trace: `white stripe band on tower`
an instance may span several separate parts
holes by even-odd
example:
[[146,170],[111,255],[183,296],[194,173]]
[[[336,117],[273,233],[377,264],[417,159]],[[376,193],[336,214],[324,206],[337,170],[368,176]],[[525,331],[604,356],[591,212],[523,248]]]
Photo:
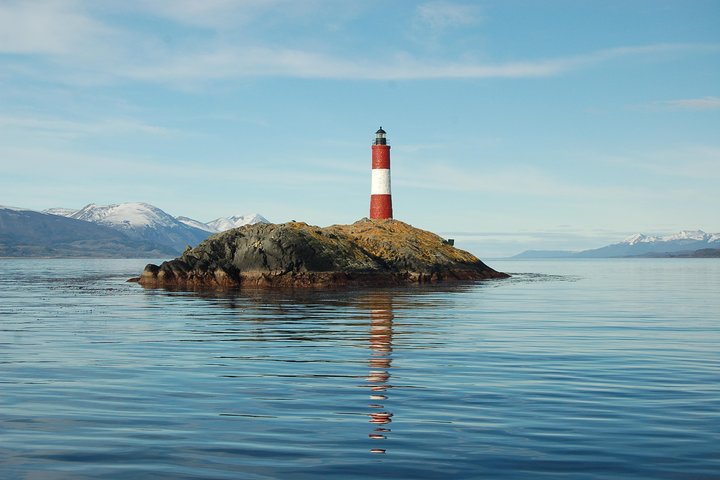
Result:
[[390,169],[372,169],[372,175],[371,194],[376,195],[386,194],[387,195],[391,194],[390,179]]

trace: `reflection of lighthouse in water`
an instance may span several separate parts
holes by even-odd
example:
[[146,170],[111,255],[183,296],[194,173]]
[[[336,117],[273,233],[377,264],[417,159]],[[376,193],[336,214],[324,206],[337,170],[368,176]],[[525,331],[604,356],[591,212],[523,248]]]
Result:
[[[393,314],[391,296],[379,294],[370,297],[371,311],[370,346],[371,354],[369,361],[370,371],[367,379],[370,390],[370,398],[372,402],[368,405],[372,410],[369,414],[371,424],[375,425],[374,430],[369,434],[369,438],[381,441],[386,439],[390,430],[389,425],[391,421],[392,413],[385,410],[385,403],[388,398],[388,389],[393,388],[389,383],[392,358],[392,330]],[[385,448],[372,448],[371,453],[385,454]]]

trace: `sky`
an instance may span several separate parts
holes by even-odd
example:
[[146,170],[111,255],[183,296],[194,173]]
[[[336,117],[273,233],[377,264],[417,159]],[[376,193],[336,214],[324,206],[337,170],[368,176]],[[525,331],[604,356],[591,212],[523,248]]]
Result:
[[107,0],[0,0],[0,205],[39,209],[143,201],[169,212],[203,221],[256,211],[274,222],[296,220],[318,225],[349,223],[369,215],[371,142],[378,127],[386,129],[391,151],[394,218],[456,239],[457,245],[483,257],[500,257],[531,249],[588,249],[616,242],[634,233],[667,234],[690,228],[720,233],[720,1],[691,0],[555,0],[439,1],[243,0],[156,0],[119,2]]

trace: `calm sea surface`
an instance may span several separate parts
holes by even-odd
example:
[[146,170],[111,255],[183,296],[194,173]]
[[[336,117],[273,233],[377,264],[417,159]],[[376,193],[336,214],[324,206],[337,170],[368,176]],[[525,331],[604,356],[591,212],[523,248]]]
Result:
[[515,274],[512,279],[452,287],[383,289],[345,292],[201,293],[149,290],[124,282],[148,262],[140,260],[0,260],[0,479],[111,478],[115,479],[422,478],[720,479],[720,261],[695,259],[490,262],[493,267]]

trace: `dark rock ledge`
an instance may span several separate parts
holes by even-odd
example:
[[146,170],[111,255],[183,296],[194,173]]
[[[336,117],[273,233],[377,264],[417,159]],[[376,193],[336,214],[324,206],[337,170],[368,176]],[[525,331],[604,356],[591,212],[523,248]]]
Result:
[[152,287],[228,288],[237,287],[318,287],[392,285],[459,280],[477,280],[507,278],[507,274],[495,271],[468,252],[453,247],[440,237],[397,220],[375,220],[363,219],[350,225],[338,225],[322,228],[298,222],[250,225],[214,235],[192,249],[188,248],[179,258],[158,265],[148,264],[138,280],[143,286]]

